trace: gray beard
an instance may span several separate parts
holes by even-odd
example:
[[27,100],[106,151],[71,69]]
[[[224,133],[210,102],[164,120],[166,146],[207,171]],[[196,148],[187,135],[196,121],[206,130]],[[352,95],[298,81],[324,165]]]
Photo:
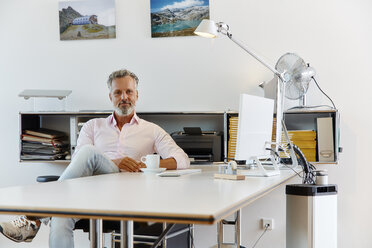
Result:
[[136,107],[132,105],[128,108],[120,108],[116,106],[114,109],[115,113],[119,115],[120,116],[127,116],[131,114],[134,110],[134,107]]

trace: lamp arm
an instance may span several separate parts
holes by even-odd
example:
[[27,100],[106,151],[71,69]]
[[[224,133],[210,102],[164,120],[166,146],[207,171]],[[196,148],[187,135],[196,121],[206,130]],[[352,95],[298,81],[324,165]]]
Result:
[[270,70],[277,76],[284,81],[282,75],[278,71],[263,60],[255,54],[249,50],[241,43],[235,39],[233,38],[231,33],[227,32],[225,35],[232,41],[248,53],[262,64]]

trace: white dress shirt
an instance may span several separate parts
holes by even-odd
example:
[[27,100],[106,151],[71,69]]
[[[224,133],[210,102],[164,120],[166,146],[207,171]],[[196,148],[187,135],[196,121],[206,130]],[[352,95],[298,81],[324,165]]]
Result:
[[158,153],[163,159],[170,158],[174,158],[177,163],[177,169],[189,168],[190,162],[187,155],[162,128],[155,124],[141,119],[135,114],[134,115],[130,122],[125,124],[120,131],[112,113],[111,115],[106,118],[98,118],[92,119],[85,123],[81,129],[74,154],[83,146],[87,144],[93,145],[109,158],[114,159],[121,158],[126,156],[134,159],[140,161],[141,157],[149,154]]

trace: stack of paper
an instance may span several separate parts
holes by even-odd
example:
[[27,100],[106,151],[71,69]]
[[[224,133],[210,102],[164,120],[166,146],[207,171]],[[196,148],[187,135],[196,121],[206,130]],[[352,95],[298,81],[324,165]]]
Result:
[[237,140],[238,122],[238,117],[233,117],[229,118],[229,131],[228,150],[228,161],[233,160],[235,157]]
[[55,130],[43,129],[42,128],[35,130],[23,130],[22,138],[21,159],[26,160],[49,160],[64,159],[67,154],[68,156],[68,146],[65,141],[67,137],[64,133]]
[[272,142],[276,142],[276,117],[273,118],[272,134]]
[[[306,159],[310,162],[315,162],[316,160],[316,148],[317,144],[316,137],[316,131],[310,130],[292,130],[287,132],[290,140],[298,147],[299,147],[302,152],[305,156]],[[272,141],[275,142],[276,138],[276,118],[274,118],[273,121],[273,126]],[[284,134],[284,132],[282,132],[281,142],[282,144],[283,145],[287,143],[287,140]],[[281,158],[285,157],[290,157],[288,156],[289,155],[282,152],[279,154]]]
[[[291,141],[298,147],[299,147],[302,152],[305,156],[308,161],[311,162],[315,162],[316,160],[316,144],[317,146],[316,137],[316,132],[312,130],[291,130],[293,131],[288,131],[288,134]],[[284,136],[283,139],[285,140]]]

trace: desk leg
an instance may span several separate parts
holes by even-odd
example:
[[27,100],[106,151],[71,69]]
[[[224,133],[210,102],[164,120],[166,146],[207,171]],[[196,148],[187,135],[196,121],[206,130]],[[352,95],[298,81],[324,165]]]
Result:
[[[162,242],[163,246],[161,247],[166,248],[167,248],[167,240],[165,237]],[[164,222],[163,225],[163,233],[165,231],[167,227],[167,223]]]
[[121,231],[121,235],[120,248],[133,248],[133,221],[120,221]]
[[189,227],[189,247],[192,248],[194,247],[194,236],[195,238],[194,233],[194,224],[190,224]]
[[102,219],[98,219],[96,220],[97,230],[97,248],[104,248],[104,244],[103,227],[103,221]]
[[240,234],[241,224],[241,214],[239,209],[235,214],[236,218],[235,223],[236,221],[235,226],[235,243],[237,244],[237,248],[240,248],[241,238]]
[[[235,214],[235,220],[233,221],[222,220],[217,223],[217,247],[220,248],[224,247],[224,245],[229,245],[229,247],[233,247],[240,248],[241,236],[240,237],[241,219],[240,210],[238,210]],[[224,224],[227,225],[234,225],[235,229],[234,244],[225,244],[224,241]]]
[[224,233],[222,232],[224,232],[223,227],[223,222],[222,220],[218,222],[217,225],[217,236],[218,248],[222,248],[223,242]]
[[92,219],[90,219],[90,231],[89,229],[90,237],[90,248],[102,248],[104,247],[103,230],[103,223],[102,219],[96,219],[98,220]]
[[96,221],[94,219],[90,219],[90,228],[89,232],[90,238],[90,248],[96,248],[97,246],[97,240],[96,225]]

